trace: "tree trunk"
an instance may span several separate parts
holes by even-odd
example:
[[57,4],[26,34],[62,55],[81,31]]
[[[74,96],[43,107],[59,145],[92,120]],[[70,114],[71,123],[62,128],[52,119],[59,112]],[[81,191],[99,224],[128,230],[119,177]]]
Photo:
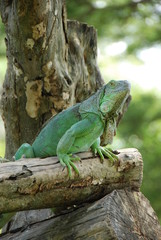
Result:
[[7,49],[8,66],[3,86],[2,101],[2,116],[4,121],[6,133],[6,157],[11,159],[19,146],[24,142],[31,143],[44,122],[53,115],[73,104],[84,99],[103,85],[103,81],[98,70],[96,60],[97,53],[96,32],[94,28],[74,21],[67,22],[66,15],[65,4],[63,0],[57,1],[52,1],[32,0],[26,1],[18,0],[8,1],[0,0],[0,6],[2,19],[5,25],[6,33],[6,38],[5,38]]
[[[5,124],[6,136],[6,158],[11,159],[18,147],[24,142],[32,143],[37,133],[45,121],[53,115],[73,104],[81,101],[94,92],[104,84],[98,69],[96,60],[97,54],[97,49],[96,32],[94,28],[75,21],[67,21],[66,15],[65,4],[64,0],[30,0],[26,1],[20,0],[0,0],[0,10],[6,31],[6,39],[8,66],[3,86],[2,101],[2,116]],[[115,191],[94,203],[72,211],[63,213],[59,216],[54,217],[50,210],[41,210],[18,213],[11,224],[7,226],[4,235],[0,239],[114,239],[159,239],[159,232],[160,230],[158,221],[147,201],[140,193],[131,191],[123,190]],[[130,99],[129,98],[124,109],[125,111]],[[31,173],[24,168],[28,175]],[[120,186],[124,179],[120,179]],[[118,117],[118,123],[122,116]],[[101,198],[102,194],[96,198]],[[47,221],[46,218],[52,218]],[[82,178],[81,184],[84,183]]]

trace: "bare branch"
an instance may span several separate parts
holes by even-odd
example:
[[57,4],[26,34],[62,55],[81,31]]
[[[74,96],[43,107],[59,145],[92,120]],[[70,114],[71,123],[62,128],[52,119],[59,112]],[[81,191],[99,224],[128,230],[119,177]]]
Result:
[[58,210],[67,208],[69,206],[76,205],[95,200],[105,195],[115,189],[121,189],[127,187],[138,190],[140,187],[142,180],[142,173],[143,165],[140,153],[135,149],[126,149],[120,150],[119,159],[119,163],[112,166],[107,158],[102,165],[98,157],[92,157],[92,152],[80,153],[79,155],[83,161],[75,163],[80,172],[79,176],[74,173],[72,179],[69,179],[67,169],[62,167],[56,157],[52,157],[43,159],[33,158],[35,159],[23,159],[16,162],[2,163],[0,170],[0,212],[7,212],[54,207]]

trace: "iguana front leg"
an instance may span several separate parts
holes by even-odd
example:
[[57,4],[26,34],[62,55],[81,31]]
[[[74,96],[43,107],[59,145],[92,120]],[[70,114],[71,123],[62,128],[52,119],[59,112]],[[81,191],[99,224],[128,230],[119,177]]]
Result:
[[60,161],[60,162],[63,166],[67,166],[70,178],[71,176],[71,167],[74,169],[77,174],[79,174],[79,172],[77,168],[72,161],[76,161],[81,159],[78,157],[72,157],[72,153],[76,153],[88,150],[93,143],[96,138],[97,140],[98,136],[100,136],[102,132],[103,126],[101,122],[98,117],[94,114],[90,114],[93,116],[88,116],[88,118],[86,118],[73,125],[69,130],[67,130],[60,140],[57,147],[57,155]]
[[105,161],[104,160],[104,156],[108,157],[111,161],[113,164],[116,161],[118,161],[118,159],[117,155],[114,154],[112,150],[113,149],[111,149],[106,146],[104,147],[100,146],[100,136],[94,143],[91,147],[91,148],[94,153],[94,154],[98,153],[101,159],[101,162]]

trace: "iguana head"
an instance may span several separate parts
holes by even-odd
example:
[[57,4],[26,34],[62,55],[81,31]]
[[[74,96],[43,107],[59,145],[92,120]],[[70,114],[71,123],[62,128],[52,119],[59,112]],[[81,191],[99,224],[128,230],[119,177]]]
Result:
[[116,114],[121,111],[122,108],[130,93],[130,84],[128,81],[124,80],[118,81],[112,80],[107,84],[106,84],[104,88],[104,92],[102,97],[100,100],[100,109],[103,114],[106,114],[111,115]]
[[15,160],[17,160],[24,157],[25,158],[33,158],[34,156],[34,154],[33,149],[31,145],[27,143],[25,143],[20,146],[20,147],[17,151],[14,157]]

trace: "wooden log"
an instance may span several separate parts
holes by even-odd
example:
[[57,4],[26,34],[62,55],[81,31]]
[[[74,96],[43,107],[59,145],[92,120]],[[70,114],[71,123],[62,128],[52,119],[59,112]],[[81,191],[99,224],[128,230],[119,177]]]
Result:
[[143,163],[140,153],[135,149],[124,149],[119,151],[119,162],[112,166],[107,158],[102,165],[100,159],[97,157],[93,157],[91,152],[80,153],[79,155],[83,161],[75,163],[80,172],[79,176],[74,173],[71,179],[69,179],[67,169],[62,167],[56,157],[52,157],[43,159],[23,159],[19,161],[6,163],[1,163],[0,174],[0,212],[3,213],[34,209],[49,208],[51,207],[57,209],[57,211],[70,207],[98,199],[115,189],[121,189],[127,187],[132,189],[139,190],[142,181]]
[[41,240],[39,239],[45,240],[49,239],[56,240],[73,239],[86,240],[106,240],[104,239],[113,240],[123,239],[132,240],[142,240],[146,239],[159,240],[161,235],[161,227],[155,214],[147,199],[143,196],[142,192],[130,191],[126,189],[115,190],[101,199],[93,203],[84,206],[69,213],[63,214],[56,216],[44,221],[40,220],[24,227],[25,224],[22,225],[22,228],[14,226],[10,227],[8,231],[3,234],[0,238],[2,240],[14,239],[19,240]]

